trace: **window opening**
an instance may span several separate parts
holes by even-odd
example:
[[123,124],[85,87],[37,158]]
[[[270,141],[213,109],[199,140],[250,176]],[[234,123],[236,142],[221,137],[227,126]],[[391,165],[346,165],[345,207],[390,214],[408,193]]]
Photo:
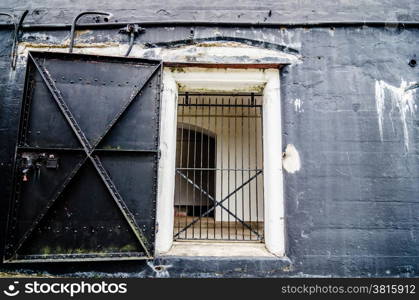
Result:
[[263,221],[264,217],[263,194],[262,95],[253,93],[245,94],[211,94],[183,93],[179,95],[177,112],[178,116],[176,152],[176,168],[174,210],[174,240],[215,240],[263,242]]

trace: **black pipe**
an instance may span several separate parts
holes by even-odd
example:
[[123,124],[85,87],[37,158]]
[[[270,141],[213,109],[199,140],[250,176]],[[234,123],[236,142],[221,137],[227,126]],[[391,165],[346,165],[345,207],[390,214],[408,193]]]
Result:
[[[146,22],[142,21],[136,22],[131,21],[129,22],[95,23],[80,24],[77,27],[81,29],[98,29],[96,28],[107,29],[118,28],[132,24],[137,24],[143,27],[160,27],[170,26],[181,27],[196,26],[219,27],[245,27],[268,28],[281,28],[279,27],[292,28],[307,27],[311,28],[322,27],[358,27],[362,26],[377,27],[394,27],[399,26],[405,28],[419,28],[419,22],[406,21],[329,21],[303,22],[273,23],[251,22],[240,22],[236,23],[232,22],[221,22],[199,21],[150,21]],[[72,24],[28,24],[23,26],[23,29],[29,31],[54,30],[66,30],[71,29]],[[8,23],[0,24],[0,28],[13,28],[13,24]]]
[[0,16],[8,16],[11,20],[12,18],[12,21],[13,23],[0,24],[1,25],[9,25],[14,26],[14,23],[15,17],[11,14],[3,12],[0,12]]
[[5,16],[9,17],[12,21],[12,24],[6,24],[12,26],[13,31],[14,29],[12,48],[10,57],[11,59],[11,66],[13,70],[15,70],[17,58],[17,46],[19,38],[19,33],[22,29],[23,22],[25,18],[29,11],[25,10],[22,14],[18,22],[15,16],[11,14],[3,12],[0,12],[0,16]]
[[134,43],[135,34],[132,30],[132,32],[130,32],[130,36],[129,47],[126,53],[125,54],[126,57],[129,56],[130,53],[133,47]]
[[82,16],[87,15],[102,15],[111,16],[111,14],[106,12],[87,11],[86,11],[77,15],[74,19],[71,26],[70,42],[69,49],[69,53],[71,53],[73,52],[74,40],[75,30],[77,22]]
[[22,31],[23,22],[24,20],[29,11],[27,10],[25,10],[22,14],[19,20],[19,21],[15,27],[13,44],[12,48],[11,61],[11,65],[13,70],[15,70],[16,66],[17,58],[18,57],[17,52],[18,44],[21,30]]

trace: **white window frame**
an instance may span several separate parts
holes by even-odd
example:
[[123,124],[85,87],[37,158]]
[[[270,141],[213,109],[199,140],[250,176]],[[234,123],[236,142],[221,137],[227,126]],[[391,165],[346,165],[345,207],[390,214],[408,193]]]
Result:
[[160,149],[161,153],[158,174],[157,213],[157,229],[155,249],[155,255],[161,255],[169,251],[173,244],[174,209],[175,171],[177,117],[177,103],[179,91],[238,92],[263,92],[263,146],[264,206],[264,240],[265,246],[270,253],[279,256],[285,256],[284,199],[283,190],[282,153],[282,131],[279,69],[245,69],[196,67],[180,68],[165,67],[163,74],[163,89],[161,103]]

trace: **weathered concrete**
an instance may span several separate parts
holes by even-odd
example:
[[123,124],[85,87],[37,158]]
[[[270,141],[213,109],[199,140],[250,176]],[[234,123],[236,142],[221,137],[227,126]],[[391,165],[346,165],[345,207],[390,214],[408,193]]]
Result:
[[[200,42],[207,40],[243,41],[272,50],[282,49],[301,56],[303,62],[283,68],[281,73],[282,131],[283,145],[293,144],[297,150],[301,161],[300,169],[293,173],[284,172],[287,262],[276,259],[260,259],[160,258],[148,264],[141,262],[86,264],[28,265],[18,267],[30,270],[44,270],[52,273],[99,272],[103,275],[128,276],[419,276],[419,148],[418,89],[402,92],[407,85],[419,81],[419,66],[411,67],[408,62],[419,55],[419,29],[398,27],[280,28],[260,28],[186,27],[152,27],[136,39],[136,46],[145,48],[153,44],[163,47],[179,46],[179,41]],[[256,8],[253,1],[244,1],[237,5],[211,1],[197,2],[183,1],[181,7],[171,0],[167,5],[156,2],[131,7],[132,1],[106,1],[98,6],[94,1],[41,1],[21,1],[18,5],[13,1],[2,1],[3,11],[17,5],[17,11],[39,8],[38,13],[31,11],[28,22],[56,23],[69,22],[78,11],[85,8],[111,11],[126,19],[176,19],[224,21],[263,21],[267,15],[270,21],[355,20],[418,20],[418,1],[329,1],[325,4],[317,1],[261,1]],[[24,75],[24,58],[20,56],[17,71],[10,71],[9,62],[11,31],[0,30],[0,203],[1,249],[3,249],[5,219],[10,193],[11,168]],[[122,54],[128,38],[119,34],[114,30],[90,30],[80,36],[76,43],[97,43],[98,47],[123,43]],[[34,44],[42,43],[61,47],[68,42],[69,31],[25,32],[23,42]],[[164,274],[155,269],[155,265],[172,265]]]
[[317,21],[351,21],[356,20],[363,21],[367,20],[390,21],[419,21],[419,4],[414,0],[399,1],[395,0],[385,0],[377,1],[373,0],[331,1],[317,0],[285,1],[265,0],[256,2],[251,0],[244,0],[237,2],[218,0],[202,0],[198,2],[193,0],[185,0],[180,2],[176,0],[161,0],[151,1],[122,0],[118,1],[108,0],[99,2],[82,0],[39,0],[25,1],[3,0],[0,6],[1,10],[13,9],[16,11],[31,10],[27,20],[31,23],[69,23],[77,12],[85,10],[105,10],[114,14],[110,21],[129,21],[134,19],[138,21],[173,20],[227,21],[232,22],[294,22]]

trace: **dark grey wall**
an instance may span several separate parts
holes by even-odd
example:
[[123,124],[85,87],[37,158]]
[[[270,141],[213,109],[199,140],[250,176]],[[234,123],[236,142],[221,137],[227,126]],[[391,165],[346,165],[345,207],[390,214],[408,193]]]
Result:
[[0,4],[0,11],[12,9],[16,11],[31,10],[27,22],[40,23],[56,23],[69,22],[78,11],[87,10],[107,10],[113,12],[116,20],[123,21],[135,19],[139,21],[172,20],[226,21],[277,22],[330,21],[415,21],[419,21],[419,1],[411,0],[307,0],[293,1],[261,0],[263,1],[245,0],[232,1],[228,0],[203,0],[199,1],[191,0],[157,0],[153,1],[121,0],[105,0],[101,1],[83,0],[2,0]]
[[[243,38],[270,43],[265,47],[283,46],[295,49],[302,55],[303,63],[286,67],[282,70],[281,81],[283,113],[283,145],[294,144],[301,157],[301,171],[285,175],[287,255],[291,261],[220,260],[188,259],[158,260],[155,264],[171,264],[170,276],[209,276],[216,273],[231,276],[253,275],[292,276],[419,276],[419,110],[406,111],[406,118],[401,118],[404,107],[402,98],[399,106],[397,97],[386,91],[381,139],[375,87],[378,80],[399,88],[403,82],[419,82],[419,68],[407,65],[411,59],[419,56],[419,27],[331,27],[259,28],[210,28],[196,27],[178,27],[173,31],[163,27],[147,28],[147,32],[136,40],[137,44],[178,41],[191,39],[190,30],[194,29],[194,39],[213,38],[215,30],[227,40]],[[2,0],[0,11],[30,9],[28,23],[68,23],[81,9],[98,9],[112,11],[118,20],[183,20],[275,22],[320,21],[398,21],[419,21],[419,2],[413,1],[260,1],[256,5],[254,1],[158,1],[139,3],[135,1],[103,1],[98,8],[95,1],[22,1],[18,4],[8,0]],[[0,223],[3,232],[10,189],[10,175],[24,73],[24,68],[20,67],[14,72],[9,69],[10,30],[2,29],[0,33]],[[104,264],[98,265],[23,266],[25,268],[69,273],[77,270],[124,271],[136,276],[155,276],[151,267],[144,264]],[[68,31],[44,31],[43,38],[35,32],[25,33],[23,40],[35,42],[64,41],[68,36]],[[127,40],[114,30],[95,30],[87,35],[92,41]],[[419,104],[419,89],[412,95],[414,103]],[[294,104],[297,98],[303,102],[299,111]],[[409,137],[406,149],[406,129]]]

